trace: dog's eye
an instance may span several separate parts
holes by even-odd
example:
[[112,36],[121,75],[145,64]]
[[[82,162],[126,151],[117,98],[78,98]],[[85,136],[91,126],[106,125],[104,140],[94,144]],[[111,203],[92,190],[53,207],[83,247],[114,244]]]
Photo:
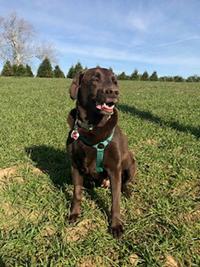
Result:
[[99,81],[99,78],[95,76],[93,78],[92,76],[92,81]]
[[115,76],[112,76],[112,81],[116,86],[117,84],[117,80]]
[[101,73],[100,72],[96,72],[92,78],[93,81],[100,81],[101,79]]

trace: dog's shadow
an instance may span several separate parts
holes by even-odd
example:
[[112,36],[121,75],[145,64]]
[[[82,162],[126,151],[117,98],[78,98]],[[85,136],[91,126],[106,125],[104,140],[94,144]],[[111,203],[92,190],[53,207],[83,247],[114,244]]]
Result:
[[140,110],[134,106],[130,106],[126,104],[119,104],[118,107],[121,112],[131,114],[129,115],[135,116],[154,123],[159,125],[172,128],[174,130],[179,131],[177,132],[189,133],[191,134],[198,139],[200,138],[200,126],[197,127],[189,125],[185,125],[181,123],[178,121],[170,121],[163,119],[162,118],[158,116],[153,114],[152,112],[144,110]]
[[0,266],[2,267],[6,267],[6,266],[1,256],[0,259]]
[[66,186],[66,184],[72,184],[70,173],[70,160],[68,154],[63,150],[57,149],[51,146],[44,145],[40,145],[38,146],[33,146],[26,148],[25,149],[26,152],[29,158],[33,161],[34,165],[44,173],[46,173],[50,178],[53,183],[56,187],[60,187],[62,188]]
[[[35,146],[37,145],[25,148],[25,150],[28,156],[32,161],[37,168],[48,175],[55,186],[63,191],[67,200],[71,200],[71,195],[67,193],[66,189],[68,185],[72,185],[72,180],[70,171],[71,169],[71,165],[70,158],[66,151],[64,150],[57,149],[51,146],[43,145]],[[90,183],[89,179],[84,179],[84,188],[89,198],[95,202],[103,213],[109,216],[109,210],[108,206],[98,190],[95,190],[95,185]]]

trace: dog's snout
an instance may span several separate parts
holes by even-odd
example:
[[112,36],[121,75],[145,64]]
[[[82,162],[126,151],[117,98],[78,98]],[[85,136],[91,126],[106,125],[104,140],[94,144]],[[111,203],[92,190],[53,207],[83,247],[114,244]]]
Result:
[[115,97],[119,95],[119,91],[115,89],[106,89],[105,91],[106,95],[112,96]]

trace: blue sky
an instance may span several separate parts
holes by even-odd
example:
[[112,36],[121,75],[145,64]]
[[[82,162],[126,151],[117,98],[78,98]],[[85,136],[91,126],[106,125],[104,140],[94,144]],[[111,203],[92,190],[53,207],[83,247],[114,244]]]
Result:
[[[79,61],[85,66],[92,67],[98,65],[106,67],[112,67],[116,73],[124,71],[129,74],[136,68],[141,72],[146,70],[150,73],[155,70],[161,75],[181,75],[185,77],[195,74],[200,75],[200,0],[100,0],[36,0],[32,1],[22,0],[12,0],[8,1],[0,0],[0,16],[5,16],[11,12],[16,11],[18,15],[29,21],[34,27],[37,33],[37,38],[50,43],[54,44],[58,51],[58,63],[65,73],[71,65]],[[36,67],[39,62],[32,62]]]

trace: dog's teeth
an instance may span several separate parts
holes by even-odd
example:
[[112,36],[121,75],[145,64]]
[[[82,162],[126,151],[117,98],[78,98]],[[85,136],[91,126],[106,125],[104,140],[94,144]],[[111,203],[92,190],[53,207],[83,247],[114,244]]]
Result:
[[114,108],[114,105],[110,106],[104,103],[103,106],[104,107],[107,109],[111,109],[110,110]]
[[97,106],[96,104],[96,108],[100,110],[108,110],[106,111],[110,110],[113,110],[114,106],[115,105],[110,106],[105,103],[102,105],[98,104]]

